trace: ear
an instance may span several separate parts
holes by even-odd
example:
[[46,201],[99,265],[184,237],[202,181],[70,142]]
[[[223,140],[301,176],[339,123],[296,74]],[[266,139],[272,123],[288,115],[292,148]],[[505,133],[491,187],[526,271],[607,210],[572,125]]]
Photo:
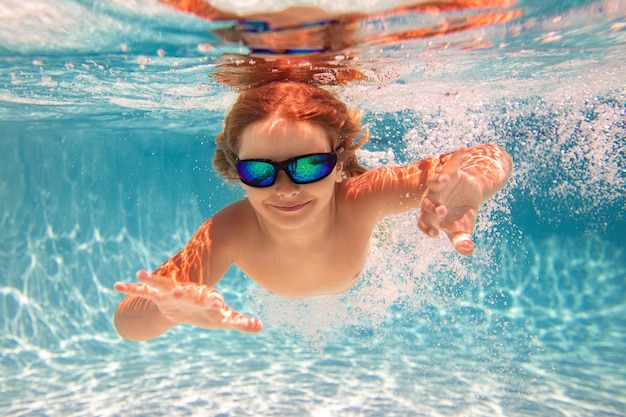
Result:
[[336,165],[334,174],[335,176],[335,180],[337,183],[341,183],[343,180],[343,171],[344,163],[342,162],[338,162]]

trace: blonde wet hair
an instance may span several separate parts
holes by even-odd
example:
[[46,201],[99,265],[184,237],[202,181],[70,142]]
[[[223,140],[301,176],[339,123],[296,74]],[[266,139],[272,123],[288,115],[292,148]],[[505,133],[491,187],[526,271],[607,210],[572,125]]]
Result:
[[369,135],[362,130],[360,113],[351,109],[333,94],[325,89],[306,83],[287,81],[279,81],[270,83],[246,91],[241,94],[225,118],[223,129],[216,138],[217,148],[214,155],[213,164],[217,174],[228,180],[237,180],[238,176],[235,168],[242,132],[251,124],[275,116],[294,121],[306,121],[320,125],[328,135],[332,149],[337,149],[339,162],[343,163],[343,176],[347,178],[359,175],[367,171],[357,160],[355,151],[367,141]]

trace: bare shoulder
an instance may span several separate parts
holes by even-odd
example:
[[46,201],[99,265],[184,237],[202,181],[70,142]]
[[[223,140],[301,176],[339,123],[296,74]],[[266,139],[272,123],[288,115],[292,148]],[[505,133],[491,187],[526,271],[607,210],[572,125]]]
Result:
[[249,233],[249,229],[253,226],[252,222],[253,218],[252,210],[246,200],[242,200],[227,206],[206,220],[197,230],[191,240],[191,242],[195,242],[204,246],[210,245],[212,253],[222,256],[231,257],[241,246],[240,242],[245,241],[246,237]]
[[245,234],[255,222],[254,212],[247,200],[243,199],[227,206],[218,212],[211,218],[213,222],[213,227],[216,233],[228,235],[239,234]]
[[419,208],[422,195],[426,189],[427,178],[432,159],[430,158],[403,166],[394,166],[377,168],[355,177],[344,180],[340,185],[341,194],[346,201],[346,205],[350,206],[379,220],[385,216]]
[[337,192],[337,205],[339,213],[355,221],[370,223],[378,221],[380,217],[379,199],[384,189],[384,183],[383,179],[386,175],[386,170],[381,170],[377,169],[368,171],[358,176],[345,179],[338,185]]

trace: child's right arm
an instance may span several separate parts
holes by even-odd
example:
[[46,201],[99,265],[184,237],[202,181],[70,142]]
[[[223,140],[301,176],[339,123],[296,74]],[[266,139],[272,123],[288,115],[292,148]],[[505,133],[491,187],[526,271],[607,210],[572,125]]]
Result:
[[114,317],[114,324],[119,334],[126,339],[137,340],[148,340],[160,335],[176,325],[184,323],[208,329],[221,328],[228,328],[246,332],[258,332],[263,327],[259,319],[243,315],[233,310],[225,304],[222,295],[212,287],[222,278],[231,263],[230,254],[232,242],[228,238],[236,235],[233,231],[233,222],[229,220],[229,216],[221,213],[208,220],[196,232],[184,248],[158,268],[152,275],[143,270],[137,273],[138,283],[116,283],[114,289],[127,295],[119,304]]
[[261,330],[262,324],[259,319],[241,314],[225,305],[222,295],[212,287],[190,283],[181,285],[169,278],[157,275],[151,275],[146,271],[138,271],[137,277],[141,283],[115,283],[115,290],[128,294],[118,306],[114,319],[114,324],[120,336],[132,340],[147,340],[157,337],[178,324],[188,324],[207,329],[224,328],[253,333]]

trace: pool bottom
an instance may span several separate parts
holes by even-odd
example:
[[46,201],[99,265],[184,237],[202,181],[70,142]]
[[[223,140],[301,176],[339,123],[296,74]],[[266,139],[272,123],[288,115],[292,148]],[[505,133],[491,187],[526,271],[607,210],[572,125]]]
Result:
[[[149,343],[134,343],[120,340],[110,326],[97,333],[79,332],[46,348],[36,344],[37,337],[6,335],[2,339],[3,346],[0,407],[4,415],[41,415],[112,416],[116,415],[315,416],[560,416],[619,416],[626,403],[626,363],[623,348],[626,337],[623,302],[625,267],[620,250],[596,239],[574,242],[553,238],[539,241],[526,238],[522,246],[501,259],[500,278],[489,282],[468,282],[450,298],[432,297],[416,306],[393,305],[378,326],[370,329],[338,323],[328,328],[321,346],[312,334],[283,329],[269,325],[261,335],[245,335],[227,331],[208,331],[182,326]],[[315,314],[315,303],[290,307]],[[264,301],[262,291],[253,288],[250,296]]]
[[[120,341],[111,324],[113,313],[120,296],[111,289],[116,280],[132,280],[135,269],[155,267],[180,247],[209,213],[237,197],[234,191],[210,175],[211,144],[198,138],[139,131],[127,136],[91,136],[52,126],[49,132],[32,132],[13,126],[6,141],[0,141],[4,190],[0,268],[4,275],[0,295],[3,332],[0,338],[0,415],[109,416],[121,415],[324,416],[506,415],[511,416],[618,416],[626,407],[625,332],[625,273],[623,236],[611,210],[624,204],[617,193],[622,177],[599,194],[580,194],[601,204],[612,194],[617,200],[594,217],[543,185],[543,166],[531,158],[530,186],[518,179],[487,205],[479,218],[476,255],[466,261],[453,254],[446,239],[430,240],[419,236],[413,214],[385,225],[375,236],[374,253],[362,283],[343,298],[314,300],[300,303],[279,302],[232,270],[219,286],[230,304],[248,313],[261,315],[267,330],[255,336],[222,331],[210,332],[183,326],[150,343]],[[567,225],[574,217],[585,224],[581,237],[547,236],[557,215]],[[553,210],[542,217],[535,238],[528,233],[526,214],[541,210]],[[617,244],[592,234],[600,223],[608,224]],[[540,192],[539,204],[526,204]]]

